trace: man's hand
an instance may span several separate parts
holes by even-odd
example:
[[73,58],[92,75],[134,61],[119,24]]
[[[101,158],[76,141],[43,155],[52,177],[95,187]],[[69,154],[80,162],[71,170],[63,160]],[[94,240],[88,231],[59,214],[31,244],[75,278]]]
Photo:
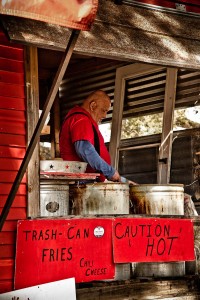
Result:
[[127,179],[127,183],[131,186],[140,185],[138,183],[128,180]]
[[121,181],[121,177],[117,170],[116,170],[114,174],[110,179],[112,181],[116,182],[120,182]]
[[114,175],[113,176],[110,180],[116,182],[121,182],[129,184],[130,186],[137,185],[139,184],[135,182],[127,179],[125,177],[119,176],[121,175],[117,172],[119,171],[115,171]]
[[132,181],[127,179],[128,178],[126,178],[122,176],[121,177],[121,181],[120,179],[121,182],[129,184],[130,186],[137,185],[139,184],[137,183]]

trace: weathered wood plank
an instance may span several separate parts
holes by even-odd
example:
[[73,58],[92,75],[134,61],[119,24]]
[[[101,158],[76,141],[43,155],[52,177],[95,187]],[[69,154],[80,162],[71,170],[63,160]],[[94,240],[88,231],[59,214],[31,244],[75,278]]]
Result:
[[23,63],[22,61],[12,60],[4,58],[0,58],[0,69],[3,70],[13,72],[19,73],[23,73],[24,72]]
[[[17,229],[17,220],[6,220],[4,223],[2,230],[3,231],[16,231]],[[8,216],[9,218],[9,215]]]
[[20,110],[25,111],[25,106],[24,99],[9,97],[9,102],[8,99],[6,96],[0,96],[0,109],[14,109],[19,111]]
[[22,86],[17,85],[19,84],[7,84],[3,82],[2,84],[0,81],[0,86],[1,96],[7,97],[24,98],[24,87]]
[[0,133],[0,137],[1,145],[17,146],[24,147],[26,144],[25,135],[20,135],[8,134]]
[[13,279],[14,265],[14,260],[12,259],[8,259],[4,260],[0,260],[0,280],[11,280]]
[[[7,218],[8,222],[10,220],[19,220],[26,219],[26,209],[24,208],[11,208],[9,211]],[[0,213],[2,212],[2,208],[0,208]],[[5,231],[5,228],[4,229]]]
[[[23,50],[19,48],[20,49],[13,48],[12,45],[9,44],[8,46],[6,45],[0,45],[0,55],[3,59],[4,58],[15,60],[19,60],[23,61]],[[13,75],[15,76],[14,73]]]
[[[26,195],[16,195],[16,196],[13,202],[12,207],[12,208],[17,207],[26,207]],[[5,204],[7,199],[7,195],[1,195],[0,203],[0,207],[4,207]]]
[[9,258],[14,257],[15,253],[15,244],[11,245],[0,245],[0,259],[5,258]]
[[58,95],[57,95],[54,102],[53,109],[53,130],[52,134],[53,142],[53,150],[52,152],[53,156],[51,157],[56,157],[56,158],[60,157],[59,145],[59,141],[60,123],[60,112],[59,99]]
[[13,290],[13,280],[2,280],[4,281],[0,281],[0,293],[5,293],[10,291]]
[[[7,195],[9,192],[12,186],[12,182],[11,184],[9,183],[2,183],[0,186],[0,195]],[[21,184],[20,183],[19,188],[17,192],[18,195],[26,195],[26,184]]]
[[118,299],[125,300],[129,299],[133,300],[144,299],[161,299],[165,300],[170,299],[188,299],[186,300],[200,299],[200,295],[196,281],[193,279],[176,279],[172,280],[163,280],[143,282],[138,282],[138,280],[133,280],[119,284],[118,282],[105,285],[105,283],[100,286],[96,287],[84,288],[78,288],[76,292],[77,300],[81,300],[85,299],[90,300],[114,300]]
[[[27,135],[28,143],[30,142],[39,118],[39,94],[38,71],[38,62],[37,47],[27,47],[25,50],[25,67],[26,71],[27,101]],[[28,188],[28,216],[37,217],[39,213],[39,175],[38,177],[39,171],[39,151],[38,149],[39,145],[37,144],[35,148],[32,156],[28,165],[27,174],[28,174],[27,178]]]
[[172,150],[173,128],[174,111],[176,94],[177,78],[177,71],[179,71],[175,68],[167,68],[166,86],[165,91],[164,107],[163,122],[163,127],[162,131],[161,144],[159,150],[158,168],[157,179],[157,183],[160,184],[168,184],[170,180],[171,157]]
[[3,231],[5,232],[0,232],[0,245],[4,245],[8,244],[7,245],[11,244],[14,245],[15,243],[16,236],[16,232],[9,232]]

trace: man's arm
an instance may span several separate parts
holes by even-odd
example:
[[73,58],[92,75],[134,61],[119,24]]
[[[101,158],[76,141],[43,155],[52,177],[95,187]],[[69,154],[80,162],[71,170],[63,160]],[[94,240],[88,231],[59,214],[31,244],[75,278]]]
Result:
[[125,178],[125,177],[120,176],[120,175],[117,170],[116,170],[110,165],[103,160],[99,155],[92,144],[88,141],[81,140],[74,142],[75,149],[77,153],[82,160],[86,162],[94,169],[99,172],[103,173],[103,174],[108,180],[121,182],[126,183],[130,185],[138,185],[138,184]]
[[107,179],[112,180],[113,177],[116,171],[113,167],[104,161],[99,155],[92,144],[88,141],[83,140],[79,140],[74,143],[75,149],[78,155],[82,160],[87,162],[91,167],[97,171],[102,173]]

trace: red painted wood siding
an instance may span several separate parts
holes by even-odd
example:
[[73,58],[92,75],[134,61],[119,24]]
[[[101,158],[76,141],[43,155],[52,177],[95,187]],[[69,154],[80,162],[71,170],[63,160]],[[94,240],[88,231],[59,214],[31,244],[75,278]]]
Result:
[[186,11],[189,12],[196,13],[200,13],[200,1],[198,0],[162,0],[136,0],[136,2],[140,2],[141,3],[153,5],[169,8],[176,9],[176,4],[181,4],[185,5]]
[[[9,43],[6,37],[0,29],[0,214],[7,200],[7,198],[20,166],[26,150],[26,108],[25,101],[24,58],[23,47],[21,46]],[[25,175],[20,185],[13,203],[0,235],[0,293],[1,293],[13,290],[15,257],[16,231],[17,220],[22,219],[26,219],[26,207],[27,203],[26,184],[26,175]]]

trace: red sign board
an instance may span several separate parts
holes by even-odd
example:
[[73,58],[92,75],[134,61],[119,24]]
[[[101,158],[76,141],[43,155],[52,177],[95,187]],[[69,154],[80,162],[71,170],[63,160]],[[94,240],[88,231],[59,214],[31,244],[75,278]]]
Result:
[[96,280],[113,279],[115,270],[113,261],[112,250],[112,219],[80,219],[62,219],[56,220],[48,219],[28,220],[18,221],[17,236],[16,262],[15,279],[15,289],[21,289],[27,287],[59,280],[75,277],[76,282],[86,282]]
[[113,236],[114,258],[114,263],[141,262],[159,262],[182,261],[189,261],[195,259],[194,252],[194,237],[192,220],[180,219],[170,219],[160,218],[156,219],[152,218],[116,218],[113,223]]

